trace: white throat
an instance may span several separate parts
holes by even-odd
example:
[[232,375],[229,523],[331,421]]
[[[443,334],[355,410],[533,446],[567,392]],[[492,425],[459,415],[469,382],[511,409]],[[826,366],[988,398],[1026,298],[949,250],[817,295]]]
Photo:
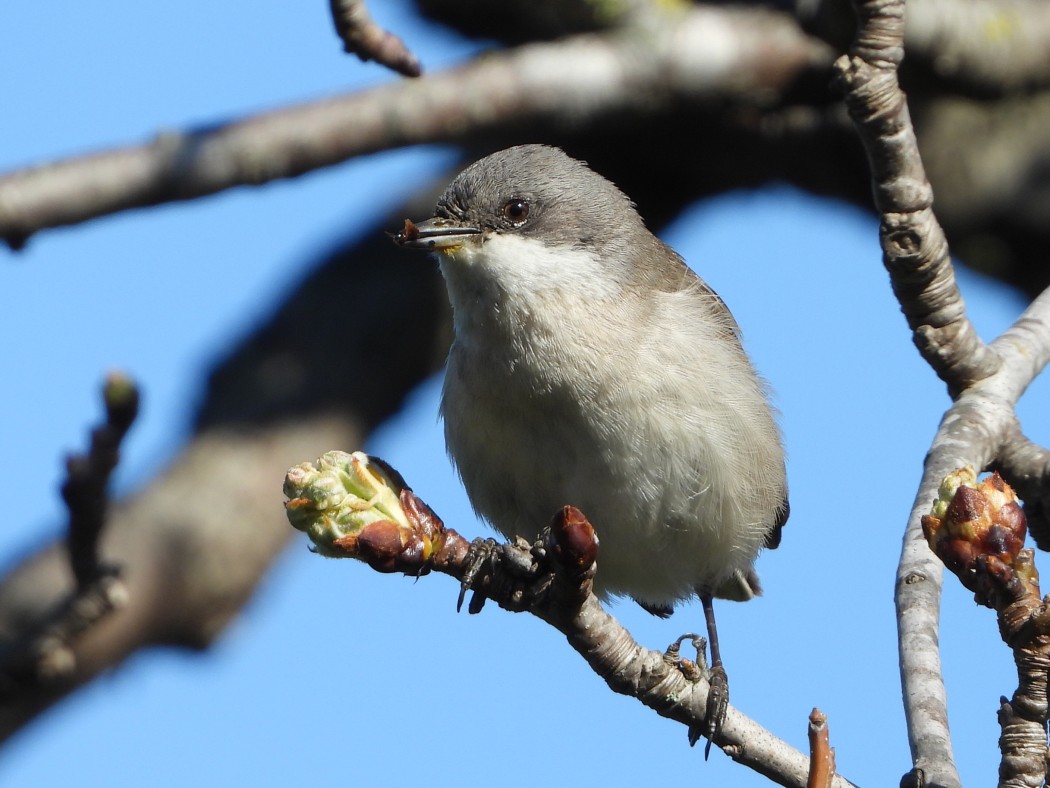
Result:
[[440,266],[447,283],[453,308],[457,313],[479,309],[487,310],[506,302],[526,304],[536,296],[555,290],[594,300],[613,299],[622,292],[622,280],[615,271],[592,250],[569,246],[551,246],[539,240],[512,234],[491,233],[480,246],[466,245],[452,252],[440,254]]

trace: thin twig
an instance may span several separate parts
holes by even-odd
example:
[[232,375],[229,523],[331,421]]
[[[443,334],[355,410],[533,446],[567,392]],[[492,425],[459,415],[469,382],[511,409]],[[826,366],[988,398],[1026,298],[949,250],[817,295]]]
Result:
[[9,698],[26,691],[27,686],[64,682],[77,668],[75,642],[110,614],[128,603],[128,594],[118,566],[101,562],[99,552],[99,541],[107,521],[109,478],[119,459],[119,446],[138,414],[139,392],[131,380],[118,373],[107,377],[103,390],[106,418],[104,423],[92,431],[89,452],[67,458],[67,478],[60,490],[70,513],[66,542],[67,554],[76,585],[5,660],[0,676],[0,697]]
[[356,55],[364,62],[372,60],[405,76],[416,77],[421,75],[422,69],[419,59],[411,52],[400,38],[380,27],[372,18],[363,0],[330,0],[330,7],[336,31],[343,42],[345,51]]
[[807,788],[830,788],[835,771],[835,762],[834,751],[830,746],[830,738],[826,715],[815,707],[809,716],[808,735],[810,747],[810,765]]
[[98,556],[98,541],[106,520],[109,479],[119,460],[119,447],[139,412],[139,391],[130,379],[118,373],[113,373],[107,379],[102,390],[107,420],[92,432],[89,451],[85,454],[71,455],[66,462],[67,477],[61,489],[70,516],[67,537],[67,544],[71,565],[78,587],[83,588],[93,581],[102,570]]

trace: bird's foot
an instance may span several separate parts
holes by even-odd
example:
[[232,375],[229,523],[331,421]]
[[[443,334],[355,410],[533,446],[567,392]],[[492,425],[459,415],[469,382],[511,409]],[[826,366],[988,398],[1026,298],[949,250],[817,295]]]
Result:
[[[709,687],[703,723],[690,726],[688,733],[689,746],[693,746],[702,738],[706,738],[705,761],[709,756],[714,738],[719,736],[727,714],[729,695],[727,675],[720,661],[708,670],[705,656],[706,641],[698,635],[690,633],[681,637],[669,646],[665,653],[665,658],[676,664],[688,680],[695,681],[706,675]],[[695,662],[687,659],[680,659],[681,644],[689,639],[696,650],[697,657]]]
[[480,612],[484,605],[485,597],[480,591],[475,589],[475,584],[480,575],[485,575],[482,570],[488,566],[489,570],[497,559],[496,555],[499,550],[500,546],[494,539],[473,539],[470,545],[466,563],[466,569],[461,579],[460,591],[457,602],[457,612],[461,611],[465,597],[468,591],[473,591],[468,607],[468,613],[473,614]]
[[582,512],[567,505],[556,513],[551,523],[533,543],[517,536],[512,542],[501,544],[492,539],[475,539],[468,547],[456,611],[461,610],[467,591],[473,592],[467,609],[471,614],[480,612],[487,597],[497,599],[503,608],[517,612],[552,604],[578,607],[589,596],[596,566],[598,540],[593,527]]
[[473,615],[481,611],[485,602],[488,590],[496,589],[495,597],[501,599],[500,605],[511,610],[524,610],[545,592],[550,584],[549,561],[540,541],[532,544],[519,537],[509,543],[500,543],[492,539],[475,539],[470,546],[457,604],[457,611],[461,610],[467,591],[472,592],[467,611]]
[[[665,650],[663,658],[671,664],[677,666],[689,681],[695,681],[704,675],[707,669],[706,660],[706,639],[695,633],[686,633],[680,637]],[[680,659],[681,644],[688,640],[696,651],[696,660]]]

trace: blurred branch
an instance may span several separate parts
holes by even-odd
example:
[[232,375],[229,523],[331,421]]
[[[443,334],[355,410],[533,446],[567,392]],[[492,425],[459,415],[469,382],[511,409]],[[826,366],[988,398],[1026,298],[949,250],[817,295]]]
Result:
[[109,479],[119,460],[119,447],[137,415],[139,400],[138,390],[132,381],[117,373],[108,377],[102,390],[107,419],[92,431],[89,450],[86,454],[71,455],[66,461],[67,477],[60,490],[70,515],[66,541],[66,555],[75,582],[68,594],[12,644],[0,666],[0,699],[37,691],[40,686],[62,681],[76,669],[76,646],[78,639],[110,614],[127,604],[127,590],[119,566],[103,564],[100,560],[99,541],[107,521]]
[[[398,408],[407,393],[438,367],[448,348],[440,330],[445,298],[435,272],[401,253],[384,237],[373,237],[337,253],[288,296],[280,311],[239,346],[213,373],[194,437],[164,472],[137,494],[114,506],[102,536],[103,555],[123,568],[128,604],[99,621],[71,644],[67,671],[32,684],[0,685],[0,740],[8,738],[44,710],[141,649],[162,644],[195,650],[207,647],[242,608],[269,567],[292,535],[275,488],[289,466],[304,456],[315,456],[335,445],[354,445]],[[7,668],[24,653],[24,643],[52,619],[75,587],[63,546],[55,543],[26,558],[0,578],[0,665]],[[316,332],[318,315],[339,315],[326,323],[323,343]],[[419,205],[399,207],[395,216],[415,215]],[[362,377],[361,369],[383,372]]]
[[835,64],[846,92],[846,101],[868,155],[876,205],[882,215],[880,234],[886,267],[921,354],[947,385],[955,402],[945,415],[925,464],[924,472],[905,536],[897,580],[897,604],[902,684],[915,773],[924,773],[926,784],[960,786],[948,729],[946,699],[938,651],[938,618],[942,569],[923,538],[920,521],[947,473],[962,466],[989,467],[1007,439],[1017,434],[1014,406],[1020,394],[1050,359],[1050,331],[1039,302],[991,347],[981,343],[966,316],[963,301],[957,289],[944,235],[932,212],[932,190],[926,178],[904,96],[897,80],[897,69],[903,57],[904,2],[877,0],[854,0],[860,23],[852,53]]
[[968,88],[986,93],[1005,93],[1026,90],[1050,84],[1050,7],[1042,0],[914,0],[907,4],[905,41],[909,59],[923,60],[934,73]]
[[[105,536],[106,554],[126,568],[127,604],[91,627],[70,644],[66,670],[37,682],[7,686],[0,707],[0,740],[6,739],[55,702],[121,662],[140,648],[164,644],[199,650],[209,645],[246,602],[260,579],[288,538],[288,530],[271,491],[295,451],[315,451],[332,440],[361,440],[362,432],[339,418],[305,418],[294,425],[259,430],[253,434],[233,435],[215,431],[197,437],[164,476],[138,495],[114,508]],[[72,588],[62,549],[55,544],[27,559],[0,581],[0,663],[7,667],[19,654],[24,633],[33,631],[40,620],[48,620]]]
[[[909,0],[906,7],[904,40],[910,78],[926,86],[938,85],[942,92],[946,86],[968,95],[990,97],[1039,89],[1050,85],[1050,10],[1043,0]],[[805,27],[836,46],[847,47],[856,23],[848,8],[837,0],[796,0],[796,12]]]
[[15,248],[35,232],[133,208],[199,197],[237,186],[290,177],[367,153],[416,144],[463,140],[473,134],[527,121],[557,129],[573,128],[611,112],[629,110],[645,116],[679,100],[727,99],[752,100],[753,95],[773,96],[816,62],[831,62],[825,45],[804,35],[790,17],[760,10],[699,7],[686,13],[661,15],[664,24],[590,35],[488,55],[453,70],[324,101],[305,104],[206,129],[164,134],[149,144],[98,153],[0,175],[0,236]]
[[372,60],[405,76],[418,77],[422,72],[420,61],[406,46],[400,38],[388,32],[375,23],[368,11],[364,0],[330,0],[330,7],[336,31],[343,42],[345,51],[356,55],[364,62]]
[[134,382],[118,373],[107,377],[103,392],[106,415],[106,422],[92,432],[89,452],[85,455],[71,455],[67,461],[67,478],[61,491],[70,514],[67,542],[71,566],[78,587],[87,586],[102,570],[98,555],[98,541],[106,520],[109,479],[119,460],[119,447],[137,415],[139,406],[139,392]]

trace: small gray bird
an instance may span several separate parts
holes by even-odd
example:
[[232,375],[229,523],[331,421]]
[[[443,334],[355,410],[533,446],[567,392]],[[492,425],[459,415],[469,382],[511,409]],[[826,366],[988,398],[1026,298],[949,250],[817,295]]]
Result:
[[[647,230],[632,203],[615,185],[555,147],[525,144],[492,154],[463,170],[438,201],[435,217],[409,228],[396,239],[404,246],[436,250],[453,310],[455,338],[449,354],[441,408],[447,445],[475,510],[507,537],[535,534],[566,503],[580,508],[594,525],[601,541],[594,590],[602,598],[627,594],[653,613],[666,617],[678,601],[698,596],[704,607],[712,653],[712,697],[721,691],[722,715],[709,704],[710,716],[723,716],[727,693],[714,624],[712,597],[745,601],[761,591],[752,565],[762,547],[777,547],[788,510],[783,448],[766,389],[742,348],[737,325],[722,299],[687,267],[681,257]],[[702,733],[711,739],[718,730],[710,725]]]

